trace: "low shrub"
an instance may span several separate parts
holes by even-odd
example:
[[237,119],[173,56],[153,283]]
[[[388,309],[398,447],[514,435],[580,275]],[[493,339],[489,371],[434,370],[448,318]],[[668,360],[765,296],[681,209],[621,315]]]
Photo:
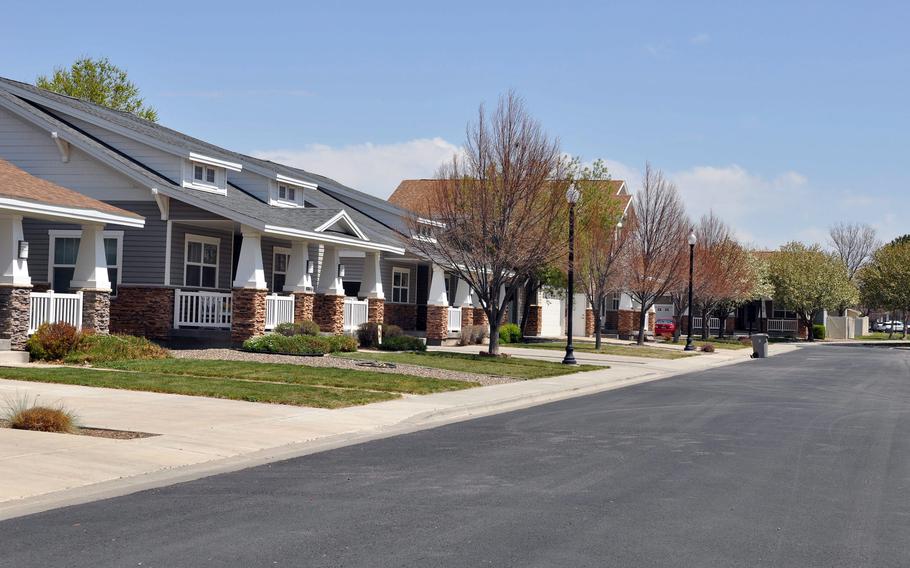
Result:
[[488,327],[481,325],[464,325],[461,330],[461,334],[457,343],[462,346],[481,344],[486,339],[488,331]]
[[373,322],[367,322],[360,325],[357,331],[357,337],[360,348],[379,348],[380,342],[380,330],[381,332],[381,340],[384,341],[388,338],[400,336],[403,334],[402,330],[399,326],[386,324],[380,324]]
[[319,335],[321,330],[318,324],[310,320],[305,320],[298,322],[289,322],[278,324],[275,328],[273,332],[286,336],[304,335],[315,336]]
[[296,335],[288,336],[277,333],[271,333],[251,338],[244,342],[243,349],[252,352],[303,355],[323,355],[327,353],[340,351],[349,352],[356,351],[357,343],[354,338],[345,336],[326,336]]
[[715,352],[716,349],[714,345],[710,343],[707,343],[701,347],[701,351],[707,353],[711,353]]
[[826,337],[826,329],[825,325],[821,324],[814,324],[812,327],[812,331],[814,339],[824,340]]
[[26,344],[26,348],[33,359],[51,361],[62,360],[76,349],[82,339],[83,334],[70,324],[62,323],[42,324],[28,340]]
[[33,400],[27,396],[12,400],[8,400],[4,417],[8,422],[10,427],[15,429],[48,432],[69,433],[77,431],[78,427],[76,415],[62,405],[54,406],[37,405],[37,398]]
[[383,342],[380,346],[380,349],[386,351],[426,351],[426,344],[418,338],[405,335],[402,335],[389,338],[384,338]]
[[88,334],[83,336],[76,349],[64,358],[65,363],[93,363],[123,360],[154,359],[163,359],[169,357],[168,351],[146,338],[127,335],[115,334],[110,335]]
[[522,339],[522,335],[520,327],[516,324],[512,323],[501,325],[499,332],[500,343],[519,343]]

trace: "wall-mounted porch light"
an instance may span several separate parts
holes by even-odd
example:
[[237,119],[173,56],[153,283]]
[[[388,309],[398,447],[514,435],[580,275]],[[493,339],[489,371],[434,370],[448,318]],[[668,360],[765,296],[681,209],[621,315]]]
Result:
[[310,275],[314,274],[314,270],[315,266],[313,261],[311,260],[307,260],[306,263],[306,273]]
[[338,277],[340,278],[344,278],[345,274],[345,265],[339,263],[338,268]]
[[18,258],[22,260],[27,260],[29,256],[29,241],[19,240],[18,243]]

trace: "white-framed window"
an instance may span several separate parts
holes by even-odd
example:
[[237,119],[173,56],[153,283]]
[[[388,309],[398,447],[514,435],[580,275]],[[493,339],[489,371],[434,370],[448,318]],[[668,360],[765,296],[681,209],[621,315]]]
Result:
[[[69,291],[71,282],[73,278],[82,232],[81,230],[49,230],[48,276],[52,289],[56,292],[65,293]],[[116,296],[122,277],[122,253],[123,231],[103,231],[106,263],[112,290],[112,296]]]
[[610,301],[610,311],[618,311],[620,306],[621,297],[621,293],[617,292],[612,294]]
[[785,306],[778,306],[775,302],[773,306],[772,318],[777,319],[796,319],[797,316],[795,311],[788,310]]
[[220,238],[187,234],[185,238],[184,277],[184,286],[203,288],[218,288],[218,283]]
[[187,160],[185,168],[183,187],[222,194],[226,193],[226,172],[225,168],[197,161]]
[[271,193],[271,204],[274,205],[300,207],[306,206],[303,198],[304,192],[304,188],[286,182],[280,181],[278,182],[273,182]]
[[409,303],[409,298],[410,270],[405,268],[393,267],[392,276],[392,303]]
[[272,293],[278,293],[283,292],[286,282],[287,271],[291,253],[290,249],[279,247],[273,247],[273,254],[272,277]]

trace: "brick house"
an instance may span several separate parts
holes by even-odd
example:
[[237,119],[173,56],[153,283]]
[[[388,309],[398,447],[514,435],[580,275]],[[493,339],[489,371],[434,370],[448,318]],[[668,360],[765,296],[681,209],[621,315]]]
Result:
[[[529,321],[525,331],[528,336],[561,337],[566,334],[567,304],[564,290],[549,290],[545,288],[538,290],[534,297],[526,298],[523,287],[511,294],[510,305],[505,322],[518,323],[527,303],[531,304],[528,313]],[[633,299],[626,293],[617,290],[601,308],[604,333],[628,338],[638,332],[638,316]],[[432,220],[433,212],[427,208],[433,202],[432,195],[439,181],[432,179],[408,179],[401,182],[389,198],[389,203]],[[576,294],[573,303],[573,329],[582,331],[585,336],[594,336],[594,313],[584,294]],[[632,197],[625,182],[621,180],[604,180],[604,184],[620,199],[624,209],[623,218],[627,220],[632,214]],[[446,296],[450,306],[463,305],[464,295],[458,296],[455,275],[446,274],[446,278],[453,282],[447,289],[457,291]],[[652,309],[648,319],[649,330],[653,332],[654,318]]]
[[281,322],[313,318],[328,333],[351,333],[364,321],[393,323],[435,342],[449,336],[474,319],[474,311],[464,286],[445,277],[441,269],[409,251],[405,210],[314,173],[237,153],[140,118],[0,77],[0,157],[33,176],[94,199],[102,207],[115,207],[126,218],[145,218],[144,224],[123,224],[122,230],[91,229],[62,217],[23,218],[20,229],[31,250],[30,276],[33,287],[61,294],[74,292],[74,275],[87,260],[86,235],[93,234],[95,261],[107,249],[106,271],[110,276],[110,330],[166,341],[238,342],[266,331]]

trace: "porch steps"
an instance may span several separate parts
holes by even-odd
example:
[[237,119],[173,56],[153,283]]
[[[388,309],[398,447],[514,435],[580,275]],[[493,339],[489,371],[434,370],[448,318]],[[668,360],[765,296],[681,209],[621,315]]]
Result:
[[11,344],[9,339],[0,339],[0,365],[17,365],[29,363],[29,354],[25,351],[11,351]]

